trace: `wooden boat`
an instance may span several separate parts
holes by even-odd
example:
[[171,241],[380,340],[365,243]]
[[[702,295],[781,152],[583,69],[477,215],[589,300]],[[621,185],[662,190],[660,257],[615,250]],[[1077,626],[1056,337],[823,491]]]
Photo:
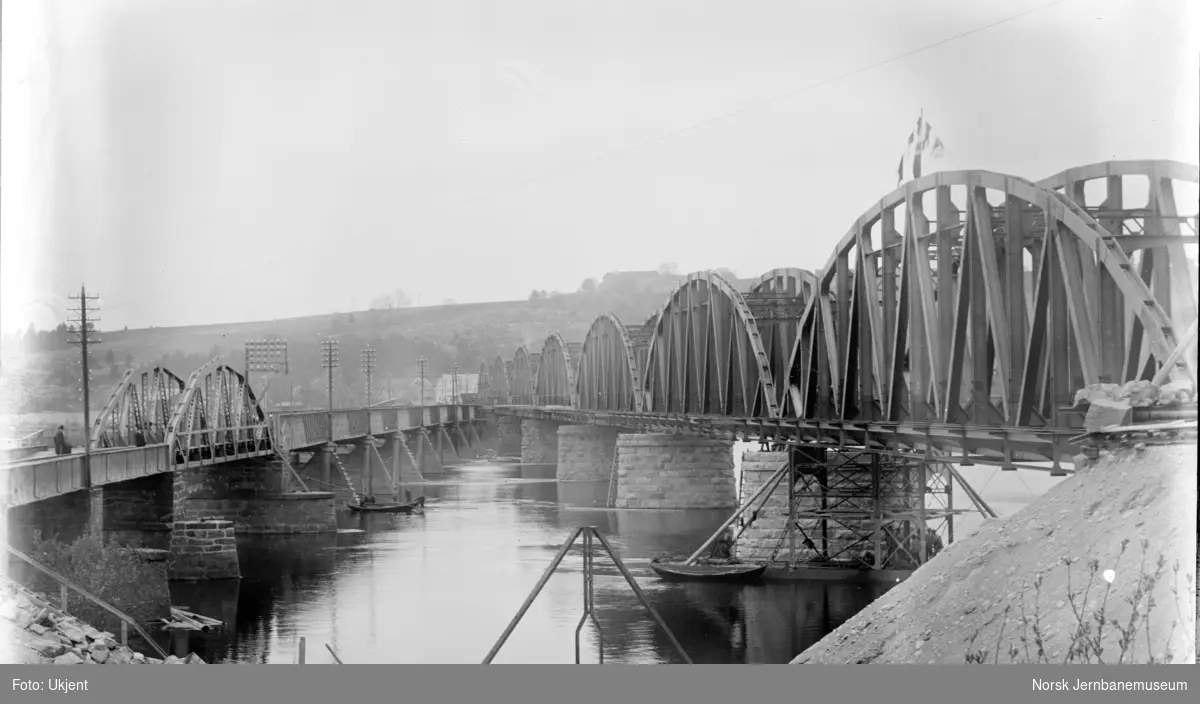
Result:
[[392,502],[369,504],[357,504],[346,502],[346,505],[351,511],[360,512],[400,513],[409,514],[420,511],[424,507],[425,497],[419,497],[413,502],[404,504]]
[[674,562],[663,562],[656,558],[649,564],[660,578],[669,581],[728,582],[751,582],[761,577],[767,568],[767,564],[745,563],[706,563],[686,564],[682,561]]

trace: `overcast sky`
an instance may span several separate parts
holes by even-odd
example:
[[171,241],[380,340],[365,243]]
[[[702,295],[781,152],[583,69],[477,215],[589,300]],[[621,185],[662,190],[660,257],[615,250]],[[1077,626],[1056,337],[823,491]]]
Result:
[[[983,168],[1038,179],[1068,167],[1109,159],[1170,158],[1196,163],[1197,89],[1200,18],[1188,0],[1064,0],[991,28],[999,20],[1047,5],[1047,0],[816,2],[745,0],[436,0],[27,0],[4,3],[3,180],[0,323],[5,330],[66,319],[66,298],[83,283],[103,296],[103,329],[230,322],[364,309],[377,294],[400,288],[425,304],[526,298],[532,289],[574,291],[586,277],[677,262],[681,272],[726,266],[747,277],[780,266],[818,268],[857,216],[895,186],[897,162],[921,108],[947,146],[937,169]],[[979,30],[916,54],[903,55],[974,30]]]

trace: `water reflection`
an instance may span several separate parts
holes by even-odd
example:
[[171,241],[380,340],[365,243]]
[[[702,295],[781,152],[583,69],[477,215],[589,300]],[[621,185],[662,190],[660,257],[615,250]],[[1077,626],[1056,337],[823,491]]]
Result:
[[[729,511],[606,511],[607,482],[565,484],[528,477],[525,468],[468,466],[446,473],[439,482],[409,489],[431,498],[425,515],[339,513],[339,535],[245,539],[238,549],[244,579],[227,584],[172,585],[173,600],[197,612],[237,624],[234,628],[188,636],[189,646],[213,662],[294,662],[297,637],[306,636],[309,662],[331,662],[324,645],[330,643],[347,663],[479,663],[507,624],[571,531],[579,525],[595,525],[617,550],[652,603],[697,663],[784,663],[869,602],[880,587],[802,582],[755,586],[660,583],[647,564],[658,553],[689,553],[729,515]],[[574,630],[582,611],[582,560],[578,547],[569,554],[497,658],[496,662],[567,663],[574,662]],[[679,662],[673,647],[605,556],[597,553],[596,612],[605,634],[605,661],[633,663]],[[582,661],[597,661],[597,639],[587,626]]]

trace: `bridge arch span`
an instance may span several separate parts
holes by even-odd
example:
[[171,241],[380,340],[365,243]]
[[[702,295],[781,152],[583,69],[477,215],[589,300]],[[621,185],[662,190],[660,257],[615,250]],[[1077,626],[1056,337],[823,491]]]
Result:
[[806,299],[812,296],[817,284],[817,275],[810,271],[797,268],[777,268],[763,274],[751,283],[749,293],[764,293],[785,294],[793,297]]
[[613,313],[603,313],[593,320],[581,349],[576,386],[577,406],[583,409],[634,412],[644,411],[642,377],[633,342],[627,329]]
[[168,423],[166,441],[184,464],[226,461],[235,455],[269,450],[271,441],[266,414],[242,374],[221,362],[218,356],[191,374]]
[[518,405],[532,405],[534,401],[534,396],[536,389],[536,369],[534,359],[525,346],[521,345],[517,350],[512,361],[509,395],[511,403]]
[[[826,419],[923,420],[984,425],[1057,425],[1057,408],[1071,405],[1075,391],[1088,384],[1142,377],[1173,350],[1179,335],[1118,242],[1073,201],[1022,178],[984,171],[961,171],[927,175],[891,192],[860,217],[840,241],[819,276],[816,294],[804,309],[790,367],[787,415]],[[1097,326],[1099,281],[1109,280],[1144,329],[1150,358],[1136,375],[1125,374],[1122,363],[1130,352],[1119,340],[1103,339]],[[1173,376],[1188,376],[1186,368],[1176,368]]]
[[545,341],[538,359],[536,375],[536,405],[565,406],[575,407],[576,376],[581,345],[566,343],[559,332],[553,332]]
[[98,449],[135,446],[135,433],[141,427],[146,444],[151,444],[164,442],[173,411],[181,398],[186,386],[185,381],[161,365],[145,370],[127,370],[111,393],[108,400],[95,421],[90,438],[91,446]]
[[[1061,193],[1086,211],[1111,235],[1126,236],[1122,244],[1136,272],[1149,287],[1170,318],[1178,336],[1197,320],[1195,263],[1197,227],[1197,186],[1200,182],[1200,170],[1197,166],[1170,160],[1129,160],[1097,163],[1066,170],[1039,182],[1039,186]],[[1132,351],[1125,374],[1131,376],[1144,367],[1149,350],[1140,321],[1132,312],[1114,304],[1120,301],[1120,293],[1112,279],[1106,277],[1099,282],[1100,332],[1103,339],[1124,339]],[[1192,240],[1190,261],[1184,235]],[[1180,213],[1181,203],[1187,211]]]
[[769,358],[764,349],[755,319],[742,295],[715,271],[689,274],[659,311],[650,338],[644,385],[646,409],[658,413],[706,414],[751,417],[779,417],[779,408]]
[[488,373],[488,384],[489,398],[496,404],[503,404],[508,402],[509,392],[508,368],[506,361],[498,354],[494,359]]

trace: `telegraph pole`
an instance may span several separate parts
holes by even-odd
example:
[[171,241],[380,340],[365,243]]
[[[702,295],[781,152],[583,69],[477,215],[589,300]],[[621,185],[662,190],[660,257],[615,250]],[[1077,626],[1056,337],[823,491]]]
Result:
[[[81,349],[81,384],[84,420],[84,453],[83,476],[85,487],[91,488],[90,463],[91,450],[90,443],[90,390],[89,345],[100,344],[103,340],[91,337],[96,332],[94,324],[98,319],[94,315],[89,319],[88,302],[99,300],[99,296],[88,296],[84,285],[81,284],[80,295],[68,297],[79,302],[79,308],[71,310],[78,314],[78,318],[73,320],[71,332],[77,333],[78,338],[70,340],[70,343],[79,345]],[[94,307],[91,312],[96,312]]]
[[327,339],[322,342],[323,357],[322,358],[322,366],[328,370],[328,429],[330,442],[332,442],[334,437],[333,430],[333,371],[338,365],[338,341],[335,339]]
[[366,375],[366,394],[367,408],[370,409],[371,405],[372,373],[376,365],[376,351],[371,348],[367,348],[361,351],[361,369]]
[[458,401],[458,378],[459,364],[456,362],[451,365],[452,381],[452,390],[451,405],[457,405]]
[[421,406],[423,410],[425,406],[425,381],[428,362],[427,358],[422,354],[417,360],[420,378],[420,390]]

